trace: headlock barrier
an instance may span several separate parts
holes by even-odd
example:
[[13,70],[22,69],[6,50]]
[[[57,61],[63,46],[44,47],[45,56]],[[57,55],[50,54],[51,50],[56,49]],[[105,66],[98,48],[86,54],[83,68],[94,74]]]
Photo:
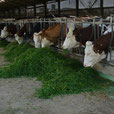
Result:
[[[62,49],[63,41],[64,43],[63,34],[63,24],[67,25],[66,26],[66,34],[67,34],[69,30],[68,28],[68,24],[69,22],[71,23],[73,22],[76,28],[83,28],[85,24],[92,25],[92,31],[91,35],[95,36],[94,37],[94,42],[99,36],[103,35],[104,29],[104,24],[107,28],[110,27],[111,29],[110,31],[112,35],[111,36],[110,44],[109,44],[106,58],[101,62],[114,66],[114,61],[112,59],[112,55],[114,48],[114,46],[112,46],[112,42],[114,37],[114,28],[113,15],[111,19],[110,17],[110,21],[106,21],[108,20],[98,18],[90,19],[86,21],[80,21],[75,18],[74,19],[68,18],[63,18],[47,19],[43,18],[41,19],[37,19],[21,20],[9,20],[1,21],[0,24],[0,29],[2,30],[4,26],[15,25],[16,25],[17,30],[20,30],[25,23],[26,27],[26,28],[29,35],[33,34],[31,32],[32,28],[36,26],[38,23],[40,31],[43,29],[45,29],[54,25],[55,24],[59,23],[61,27],[60,26],[61,30],[60,35],[58,41],[58,45],[56,46],[60,49]],[[83,58],[84,56],[84,52],[85,46],[81,46],[81,45],[77,47],[76,47],[69,51],[73,51],[71,52],[74,53],[78,56]],[[107,58],[109,54],[110,56],[110,60],[107,61]],[[100,32],[99,27],[101,27],[101,31]]]

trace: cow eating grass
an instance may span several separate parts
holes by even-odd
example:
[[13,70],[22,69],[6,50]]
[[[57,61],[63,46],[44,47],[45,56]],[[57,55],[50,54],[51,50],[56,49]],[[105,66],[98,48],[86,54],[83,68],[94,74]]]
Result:
[[[52,46],[50,45],[55,45],[57,42],[60,36],[61,29],[61,25],[60,24],[56,24],[51,27],[48,27],[48,29],[44,29],[38,33],[34,33],[33,39],[35,44],[35,48],[38,48],[43,47],[41,48]],[[63,33],[62,31],[63,36],[63,40],[65,38],[66,34],[66,25],[64,24],[62,25],[62,29]]]
[[[15,25],[10,25],[6,27],[3,27],[5,28],[1,31],[1,35],[0,38],[2,39],[6,39],[6,37],[8,41],[10,42],[15,41],[13,39],[15,32],[16,34],[16,30],[17,30]],[[9,37],[9,38],[8,39],[8,37]]]
[[22,44],[24,39],[23,37],[24,33],[28,30],[26,30],[26,25],[24,25],[15,35],[15,40],[19,43],[17,44]]
[[[91,41],[87,41],[86,44],[85,53],[84,62],[84,66],[87,67],[92,67],[97,63],[101,61],[101,60],[106,58],[106,53],[108,52],[108,48],[110,43],[111,35],[113,33],[109,33],[105,35],[103,35],[97,39],[97,40],[92,43]],[[112,59],[113,61],[114,59],[114,51],[112,51],[112,55],[108,54],[107,60],[108,62],[111,55]],[[111,45],[112,46],[114,46],[114,37]]]
[[[63,49],[71,49],[77,47],[81,45],[81,46],[85,46],[86,42],[89,41],[94,41],[94,30],[92,25],[85,24],[84,26],[83,24],[83,28],[76,28],[75,25],[71,25],[67,28],[69,28],[69,31],[67,35],[63,45]],[[104,24],[103,27],[103,33],[106,29],[106,27]],[[99,32],[100,34],[101,32],[101,27],[99,25]],[[98,29],[96,25],[96,31],[98,32],[98,31],[97,28]],[[99,33],[97,33],[95,33],[97,34]]]

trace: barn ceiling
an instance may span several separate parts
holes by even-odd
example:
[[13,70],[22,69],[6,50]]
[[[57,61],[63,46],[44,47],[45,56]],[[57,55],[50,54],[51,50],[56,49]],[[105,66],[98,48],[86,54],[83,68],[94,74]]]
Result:
[[[27,6],[35,5],[35,4],[42,4],[42,3],[45,3],[45,1],[55,1],[55,0],[0,0],[0,9],[1,11],[4,11],[4,10],[15,9],[15,8],[19,8],[19,7],[26,7]],[[57,1],[57,0],[56,1]]]

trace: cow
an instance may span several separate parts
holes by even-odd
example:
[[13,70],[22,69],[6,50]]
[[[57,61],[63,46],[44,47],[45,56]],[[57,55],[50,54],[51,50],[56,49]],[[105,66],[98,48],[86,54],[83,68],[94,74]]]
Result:
[[20,44],[22,44],[24,39],[23,35],[26,33],[27,29],[26,30],[26,25],[24,23],[24,25],[15,35],[15,40]]
[[10,25],[6,27],[6,25],[1,32],[1,34],[0,38],[3,39],[4,39],[10,36],[13,37],[16,32],[16,26],[14,25]]
[[[108,62],[109,60],[110,54],[108,54],[108,57],[107,55],[108,51],[109,46],[111,38],[112,32],[110,32],[106,34],[101,36],[98,38],[92,43],[91,41],[87,41],[86,44],[85,53],[84,62],[84,66],[87,67],[92,67],[97,63],[101,61],[101,60],[106,58],[106,56],[107,56],[107,60]],[[114,36],[111,44],[111,46],[114,46]],[[112,60],[114,60],[114,57],[113,59],[114,55],[114,51],[112,51]]]
[[[33,39],[33,34],[36,32],[40,32],[41,28],[40,27],[40,23],[36,23],[34,27],[32,23],[29,24],[24,24],[24,26],[15,34],[15,38],[18,43],[21,44],[25,42]],[[44,28],[47,29],[49,25],[48,26],[47,22]],[[28,25],[28,26],[27,27],[27,25]],[[29,28],[30,28],[30,29],[29,30]]]
[[39,48],[42,47],[42,48],[51,46],[52,45],[56,45],[57,42],[60,36],[61,30],[61,28],[62,28],[63,41],[66,35],[66,25],[64,24],[62,24],[62,27],[61,26],[61,24],[56,24],[50,27],[47,28],[49,29],[44,29],[38,33],[34,33],[33,39],[35,44],[35,48]]
[[[83,28],[76,28],[73,26],[71,26],[69,27],[69,31],[64,42],[62,47],[64,48],[62,49],[71,49],[81,45],[85,46],[85,43],[88,41],[93,41],[94,39],[94,30],[92,25],[91,24],[89,25],[87,27],[87,25]],[[106,30],[106,26],[104,24],[103,29],[104,32]],[[101,27],[99,27],[99,33],[101,33]],[[96,30],[97,33],[98,31],[97,26],[95,26]]]

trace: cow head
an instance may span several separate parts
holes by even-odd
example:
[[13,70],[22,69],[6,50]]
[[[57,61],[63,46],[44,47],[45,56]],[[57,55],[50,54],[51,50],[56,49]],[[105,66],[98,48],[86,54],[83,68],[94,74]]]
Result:
[[3,27],[5,28],[2,30],[7,31],[7,27]]
[[15,34],[15,40],[19,43],[17,44],[22,44],[23,42],[23,37],[19,37],[18,34]]
[[7,31],[7,27],[3,27],[5,28],[2,30],[1,29],[1,34],[0,38],[5,38],[9,36],[9,32]]
[[77,41],[76,40],[75,35],[73,35],[73,30],[74,29],[70,28],[65,40],[63,44],[63,49],[71,49],[79,45],[80,43]]
[[40,48],[41,46],[41,35],[39,35],[43,32],[38,32],[40,33],[34,33],[33,38],[33,40],[35,44],[35,48]]
[[106,53],[105,55],[104,50],[100,55],[99,53],[95,53],[94,50],[94,49],[93,45],[91,41],[87,41],[86,44],[85,53],[84,62],[84,66],[87,67],[92,67],[97,63],[99,62],[106,57]]

